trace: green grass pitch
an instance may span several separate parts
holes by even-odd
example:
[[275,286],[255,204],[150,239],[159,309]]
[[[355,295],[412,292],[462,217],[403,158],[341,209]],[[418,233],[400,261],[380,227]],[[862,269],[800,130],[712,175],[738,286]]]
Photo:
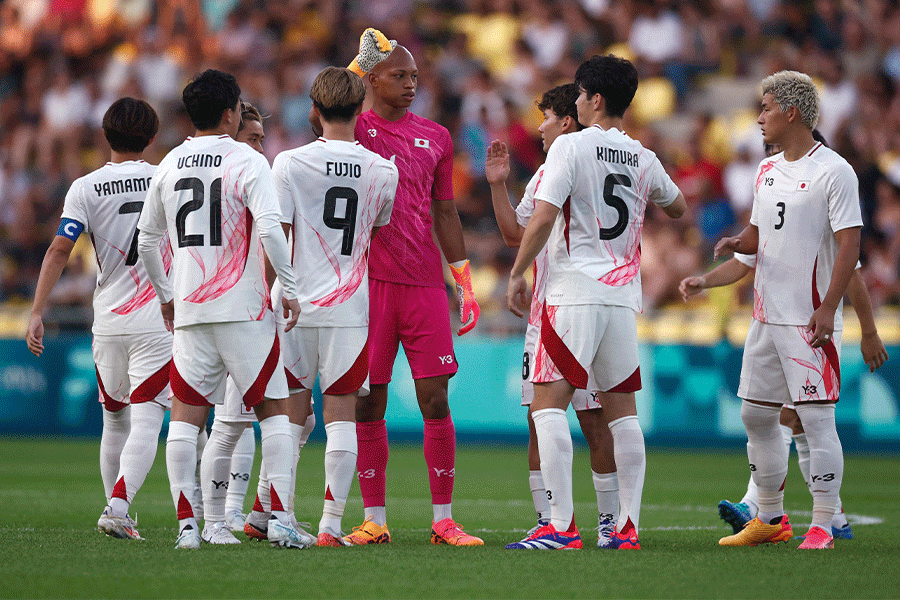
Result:
[[[103,503],[96,440],[0,439],[0,598],[244,598],[249,597],[358,598],[626,598],[899,598],[900,594],[898,527],[900,487],[896,457],[848,456],[842,498],[854,526],[854,541],[837,541],[834,551],[797,552],[798,542],[754,548],[719,548],[718,538],[731,532],[718,518],[715,507],[720,498],[740,499],[747,479],[746,457],[738,453],[650,449],[641,519],[641,552],[607,551],[596,549],[596,511],[586,451],[576,450],[574,472],[576,515],[585,543],[584,550],[567,552],[505,551],[501,546],[520,537],[533,521],[524,448],[460,445],[457,458],[454,517],[487,542],[484,548],[432,547],[427,479],[421,448],[413,444],[392,447],[388,475],[388,522],[395,541],[384,546],[286,551],[247,541],[237,547],[204,547],[195,551],[174,551],[175,520],[165,472],[163,443],[152,470],[133,507],[145,542],[108,539],[94,529]],[[322,510],[324,445],[310,445],[301,452],[296,502],[298,519],[317,523]],[[798,534],[805,533],[812,502],[792,457],[785,504]],[[362,507],[355,483],[343,525],[348,529],[362,520]]]

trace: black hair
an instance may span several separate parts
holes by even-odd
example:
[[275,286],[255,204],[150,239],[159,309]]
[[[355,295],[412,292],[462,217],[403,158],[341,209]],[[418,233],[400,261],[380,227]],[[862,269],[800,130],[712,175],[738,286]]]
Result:
[[223,114],[226,109],[235,109],[240,97],[241,91],[233,75],[213,69],[208,69],[192,79],[183,90],[182,99],[191,121],[198,131],[206,131],[216,128],[221,122]]
[[109,108],[104,115],[102,123],[104,134],[113,151],[121,153],[142,153],[158,132],[159,122],[157,115],[153,108],[145,101],[128,97],[124,97],[114,102]]
[[578,85],[574,83],[570,83],[555,87],[544,93],[541,99],[537,104],[538,109],[542,111],[549,109],[557,116],[561,118],[567,116],[571,117],[578,125],[578,129],[583,128],[578,121],[576,101],[580,93]]
[[638,73],[633,64],[627,60],[610,54],[605,56],[596,55],[581,64],[577,70],[575,78],[575,84],[586,92],[589,98],[599,93],[605,100],[607,116],[621,118],[633,99],[638,86]]

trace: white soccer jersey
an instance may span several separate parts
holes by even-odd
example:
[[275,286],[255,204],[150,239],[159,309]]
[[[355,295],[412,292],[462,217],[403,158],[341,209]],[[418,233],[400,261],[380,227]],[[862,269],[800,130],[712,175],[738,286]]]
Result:
[[294,239],[293,262],[301,308],[298,326],[315,327],[359,327],[368,325],[368,251],[373,227],[380,227],[389,223],[398,181],[398,170],[394,164],[355,142],[319,139],[310,144],[280,153],[274,161],[273,171],[283,216],[292,215]]
[[[155,166],[140,160],[107,164],[99,169],[74,181],[66,196],[62,217],[82,224],[84,233],[89,235],[95,250],[98,264],[97,285],[93,298],[94,320],[92,331],[95,335],[113,335],[165,331],[156,295],[137,252],[137,225]],[[171,251],[168,240],[165,236],[160,244],[167,271],[171,263]]]
[[[834,233],[843,229],[862,226],[857,178],[851,166],[835,152],[818,142],[804,157],[795,161],[786,161],[783,153],[763,160],[757,172],[751,223],[759,228],[759,238],[754,285],[754,306],[753,317],[762,322],[783,325],[805,326],[827,292],[831,279],[838,248]],[[842,312],[840,304],[834,317],[836,330],[842,329]]]
[[270,168],[264,156],[226,135],[216,136],[210,135],[188,139],[170,152],[161,162],[153,179],[139,225],[140,230],[156,235],[168,230],[174,254],[174,275],[175,327],[193,324],[261,320],[271,304],[264,274],[264,255],[256,223],[265,218],[280,221],[280,212]]
[[550,305],[600,304],[625,306],[640,312],[642,304],[640,273],[641,235],[645,209],[648,201],[665,208],[677,199],[679,191],[654,153],[616,128],[606,130],[595,126],[557,138],[549,150],[542,179],[536,185],[535,200],[549,202],[561,209],[549,239],[549,267],[546,302]]
[[[541,314],[546,292],[546,280],[548,264],[548,249],[546,245],[538,254],[532,266],[533,284],[533,294],[528,322],[529,327],[540,327]],[[519,225],[526,227],[534,211],[535,205],[534,193],[538,183],[542,179],[544,169],[543,164],[536,172],[526,186],[523,197],[515,209],[516,219]],[[527,347],[528,336],[526,336],[526,350],[534,351],[533,344],[531,348]]]

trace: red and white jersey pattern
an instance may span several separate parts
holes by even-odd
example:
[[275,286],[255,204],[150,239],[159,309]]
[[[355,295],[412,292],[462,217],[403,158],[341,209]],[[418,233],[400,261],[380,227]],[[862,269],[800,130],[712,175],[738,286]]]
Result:
[[[92,331],[95,335],[120,335],[124,333],[145,333],[165,330],[156,295],[137,252],[137,225],[155,166],[140,160],[107,164],[99,169],[74,181],[66,196],[62,216],[82,224],[95,249],[98,265],[97,285],[93,298],[94,320]],[[170,268],[172,256],[168,239],[164,236],[160,247],[166,269]]]
[[155,233],[168,231],[174,254],[175,327],[193,324],[261,320],[270,308],[269,292],[264,275],[264,254],[255,222],[265,219],[280,222],[280,212],[270,167],[265,158],[247,145],[224,135],[190,138],[174,149],[162,160],[152,181],[139,225],[140,230]]
[[[795,161],[786,161],[783,153],[763,160],[758,169],[750,223],[758,227],[759,234],[754,285],[754,319],[771,324],[805,326],[825,295],[830,284],[838,248],[834,233],[843,229],[862,226],[857,177],[849,163],[828,147],[818,142],[805,156]],[[835,330],[842,329],[842,312],[840,304],[835,314]]]
[[548,241],[549,263],[546,303],[552,305],[599,304],[625,306],[640,312],[642,305],[640,274],[641,236],[645,209],[648,201],[664,207],[675,201],[679,191],[654,153],[616,128],[605,130],[595,125],[584,130],[558,137],[550,148],[542,177],[535,192],[535,201],[545,201],[561,209]]
[[[548,264],[548,249],[546,245],[536,257],[532,265],[532,280],[533,294],[528,322],[529,326],[540,327],[542,310],[546,293],[546,280]],[[526,227],[534,211],[535,205],[534,192],[543,175],[544,168],[542,165],[527,184],[523,197],[515,209],[516,219],[519,225]]]
[[369,309],[368,260],[372,229],[389,224],[398,182],[398,170],[394,164],[357,143],[320,138],[302,147],[280,153],[274,161],[273,171],[283,216],[292,215],[294,239],[292,261],[297,279],[301,311],[298,325],[309,327],[367,327]]
[[393,162],[398,167],[400,178],[395,205],[390,224],[384,228],[372,242],[370,261],[370,278],[401,284],[445,288],[441,254],[432,236],[432,201],[452,201],[454,197],[452,180],[453,168],[453,142],[448,130],[443,126],[409,112],[397,121],[387,121],[371,110],[361,114],[356,123],[356,139],[366,148]]

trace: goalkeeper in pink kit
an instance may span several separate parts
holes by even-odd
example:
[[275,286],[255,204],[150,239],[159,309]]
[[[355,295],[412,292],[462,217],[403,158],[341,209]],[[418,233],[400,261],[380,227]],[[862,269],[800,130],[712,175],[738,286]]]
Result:
[[369,345],[371,394],[360,398],[357,406],[358,470],[366,520],[344,539],[355,544],[385,543],[390,541],[385,512],[385,490],[388,444],[385,414],[393,364],[401,343],[406,354],[415,382],[416,395],[424,420],[424,449],[433,504],[432,543],[463,546],[482,545],[483,540],[465,533],[452,517],[451,507],[455,468],[455,431],[448,404],[448,379],[459,370],[453,348],[441,256],[442,250],[456,281],[462,325],[459,336],[473,329],[480,310],[472,293],[470,273],[452,187],[453,144],[448,129],[407,110],[415,97],[418,71],[411,53],[371,28],[362,35],[360,55],[350,67],[364,77],[372,97],[372,109],[362,114],[356,124],[356,138],[364,147],[395,163],[399,171],[399,182],[391,220],[372,241],[369,262],[370,306]]

